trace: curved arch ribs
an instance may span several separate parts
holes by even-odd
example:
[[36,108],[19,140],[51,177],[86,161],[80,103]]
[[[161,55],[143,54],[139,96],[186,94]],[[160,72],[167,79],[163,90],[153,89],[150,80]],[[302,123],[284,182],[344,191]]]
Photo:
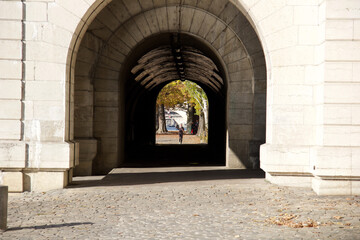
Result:
[[[134,66],[131,71],[134,76],[135,81],[136,81],[149,90],[161,83],[174,80],[188,80],[201,82],[216,91],[220,91],[222,89],[224,82],[220,75],[217,67],[211,59],[204,55],[201,51],[189,46],[182,46],[177,49],[175,49],[169,45],[165,46],[159,47],[148,52],[137,61],[137,65]],[[182,54],[176,54],[180,52]]]

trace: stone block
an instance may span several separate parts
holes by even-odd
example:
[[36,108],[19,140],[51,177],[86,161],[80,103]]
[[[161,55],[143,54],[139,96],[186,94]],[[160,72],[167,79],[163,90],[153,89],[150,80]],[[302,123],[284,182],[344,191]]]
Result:
[[[22,66],[21,61],[15,60],[0,60],[0,69],[6,69],[6,71],[2,71],[2,75],[1,73],[0,79],[4,79],[8,80],[13,79],[21,79],[22,77]],[[0,28],[1,30],[1,26]]]
[[[352,158],[352,149],[345,147],[316,147],[311,149],[311,156],[312,160],[311,160],[313,167],[313,171],[314,175],[328,175],[330,174],[334,176],[342,176],[347,175],[351,172]],[[336,171],[329,171],[334,170]],[[341,161],[338,160],[341,159]]]
[[228,110],[229,112],[228,114],[229,124],[251,124],[253,123],[253,119],[252,110],[250,109],[245,109],[231,108]]
[[101,151],[105,153],[114,153],[119,152],[119,142],[120,142],[119,138],[102,138],[100,143]]
[[254,92],[255,90],[255,94],[262,93],[266,93],[267,85],[267,81],[265,80],[255,80],[254,82],[255,86],[253,87],[255,87]]
[[38,82],[39,80],[44,81],[61,81],[65,82],[66,78],[66,70],[67,66],[65,64],[61,64],[45,62],[36,62],[34,66],[35,71],[34,72],[35,78]]
[[319,44],[322,37],[321,34],[321,27],[317,26],[299,26],[299,30],[298,43],[301,45],[315,45]]
[[297,25],[318,25],[319,10],[318,6],[295,6],[294,9],[294,24]]
[[60,121],[55,121],[35,120],[29,120],[25,121],[25,139],[28,141],[34,140],[41,141],[61,141],[64,139],[65,131],[65,125],[64,120]]
[[8,186],[2,185],[0,185],[0,232],[5,231],[7,228],[7,221],[8,203]]
[[323,106],[323,123],[326,124],[337,124],[341,125],[350,124],[352,123],[352,106],[340,104],[327,104]]
[[[125,23],[124,26],[126,30],[130,33],[131,33],[131,35],[137,43],[143,40],[143,37],[141,32],[134,21],[134,19],[131,19]],[[166,12],[166,9],[165,10]]]
[[246,58],[247,59],[244,59],[228,64],[228,69],[229,73],[242,72],[242,71],[252,69],[251,66],[250,60]]
[[79,107],[81,106],[85,107],[88,106],[92,106],[93,104],[93,92],[87,91],[76,91],[75,94],[75,105]]
[[280,67],[276,67],[272,68],[272,78],[276,80],[276,84],[283,85],[299,85],[304,83],[305,77],[305,71],[304,67],[300,66],[282,66]]
[[336,20],[327,20],[325,25],[326,27],[326,39],[329,40],[334,40],[353,39],[354,23],[352,20],[342,20],[338,19]]
[[[325,103],[347,103],[356,104],[360,103],[359,93],[360,91],[360,84],[358,83],[325,83],[324,90],[324,98]],[[342,92],[347,94],[339,94],[339,92]]]
[[360,82],[360,78],[357,76],[360,76],[360,63],[358,62],[353,62],[353,76],[352,81],[354,82],[358,82],[358,83]]
[[258,94],[254,94],[254,108],[258,110],[262,109],[263,110],[265,111],[266,107],[266,94],[256,93]]
[[261,20],[266,18],[271,15],[276,13],[277,12],[285,6],[285,2],[281,1],[260,1],[254,2],[256,1],[249,1],[251,2],[246,4],[249,6],[253,6],[250,9],[251,12],[256,18],[257,19]]
[[23,173],[21,172],[10,172],[4,171],[3,174],[3,185],[7,185],[8,187],[9,192],[22,192],[24,191],[23,186]]
[[[217,19],[213,26],[206,36],[205,38],[211,43],[213,43],[219,36],[219,35],[225,31],[226,27],[221,20]],[[240,55],[236,54],[237,58],[240,59]],[[192,21],[189,19],[187,19],[187,22]],[[214,3],[213,1],[212,3]],[[183,19],[182,21],[184,21]]]
[[[57,3],[68,11],[80,18],[82,18],[88,10],[92,9],[91,8],[90,6],[95,2],[94,0],[88,1],[90,0],[81,0],[76,2],[76,7],[74,7],[74,2],[71,0],[64,0],[60,2]],[[95,3],[94,5],[96,5]]]
[[202,23],[205,17],[205,12],[199,11],[195,11],[193,17],[192,23],[190,27],[190,32],[193,33],[197,34],[199,31]]
[[248,140],[252,139],[252,134],[253,132],[252,125],[240,125],[230,124],[229,127],[229,139],[242,140]]
[[82,122],[89,122],[93,121],[93,106],[82,106],[80,107],[76,106],[75,108],[74,119],[77,123],[78,121]]
[[277,125],[284,124],[288,124],[286,125],[293,124],[297,125],[299,124],[303,124],[304,122],[304,106],[300,105],[272,105],[271,107],[270,105],[268,110],[272,112],[273,117],[272,119],[272,123]]
[[83,138],[92,137],[93,135],[93,122],[84,122],[76,121],[74,124],[74,131],[75,137],[79,138]]
[[0,119],[21,119],[22,113],[21,105],[21,101],[17,100],[0,100]]
[[117,107],[119,104],[119,93],[117,92],[95,92],[95,103],[94,103],[96,107]]
[[326,62],[325,65],[325,82],[352,82],[353,80],[353,63],[349,62]]
[[45,101],[62,101],[64,97],[64,87],[65,89],[64,83],[56,81],[30,81],[26,83],[25,90],[25,96],[26,100]]
[[109,70],[111,69],[102,68],[98,67],[95,74],[95,84],[96,86],[96,82],[100,80],[100,81],[107,80],[114,80],[118,81],[119,77],[119,71]]
[[330,61],[358,61],[360,58],[360,41],[327,41],[325,44],[326,48],[325,55],[325,60]]
[[22,18],[22,2],[20,1],[1,1],[0,4],[0,19],[13,20],[21,20]]
[[79,165],[75,167],[74,172],[76,176],[91,176],[92,174],[92,163],[97,153],[97,140],[95,139],[78,139],[75,141],[79,143]]
[[352,194],[351,183],[353,183],[349,180],[340,180],[336,179],[330,180],[325,180],[318,177],[316,177],[312,179],[312,189],[319,195],[350,195]]
[[329,0],[327,1],[326,2],[326,15],[327,19],[347,19],[360,18],[360,13],[358,10],[360,6],[360,5],[359,1],[355,0],[347,0],[341,1],[333,0]]
[[51,2],[49,3],[48,4],[48,20],[49,22],[66,29],[71,32],[75,32],[75,30],[80,21],[80,17],[77,16],[73,14],[72,15],[72,11],[69,11],[62,7],[56,2]]
[[282,145],[286,145],[290,142],[295,145],[311,145],[315,143],[316,139],[315,137],[316,133],[315,131],[316,127],[314,125],[310,125],[290,124],[288,125],[282,124],[278,125],[273,125],[272,128],[273,132],[272,139],[272,143]]
[[283,48],[290,47],[297,45],[300,40],[302,39],[302,35],[299,34],[303,33],[298,29],[300,28],[295,26],[291,26],[286,28],[270,34],[267,38],[267,43],[269,51],[272,51]]
[[257,124],[253,126],[253,139],[257,140],[261,140],[265,142],[266,132],[266,125],[264,124]]
[[0,83],[0,99],[15,99],[20,100],[21,98],[22,90],[22,86],[21,81],[15,80],[1,80]]
[[15,142],[9,141],[4,141],[0,142],[0,166],[3,168],[24,168],[25,166],[25,161],[26,147],[24,142],[14,141]]
[[118,108],[114,107],[95,107],[94,116],[94,121],[95,123],[100,122],[104,122],[102,123],[109,122],[118,122],[119,116],[119,112]]
[[260,145],[260,158],[261,168],[267,172],[292,173],[301,174],[306,173],[310,173],[310,150],[309,146],[303,146],[279,145],[267,144]]
[[22,36],[22,28],[21,21],[7,21],[3,20],[1,21],[0,22],[0,30],[1,28],[0,35],[0,39],[5,39],[10,40],[12,39],[17,40],[21,40]]
[[[67,57],[68,51],[67,47],[63,47],[52,43],[49,43],[41,41],[27,41],[26,56],[27,60],[34,61],[50,62],[54,63],[65,64],[67,63]],[[42,73],[48,75],[47,71]]]
[[360,105],[358,104],[352,104],[351,109],[351,124],[355,125],[359,125],[360,123]]
[[94,137],[117,137],[118,135],[118,122],[116,121],[112,122],[98,122],[94,123]]
[[280,175],[273,175],[267,172],[266,175],[266,180],[273,184],[290,187],[303,187],[310,188],[312,185],[312,178],[314,177],[306,175],[302,176]]
[[357,40],[359,40],[360,38],[360,20],[354,20],[354,31],[353,38]]
[[[53,121],[63,121],[65,118],[65,109],[62,101],[33,101],[32,104],[33,115],[32,117],[38,120]],[[32,118],[25,118],[30,120]]]
[[0,139],[11,140],[19,140],[21,137],[21,121],[19,120],[0,120]]
[[247,81],[243,80],[245,81],[233,82],[231,82],[230,85],[229,92],[230,90],[230,95],[240,95],[243,93],[253,93],[253,81]]
[[[294,13],[293,6],[288,6],[282,7],[284,6],[284,2],[280,1],[278,6],[276,4],[276,8],[280,8],[279,9],[273,12],[270,10],[265,8],[261,10],[267,12],[266,14],[262,14],[258,15],[258,13],[254,13],[254,9],[253,7],[250,12],[255,14],[253,15],[258,19],[263,19],[259,21],[259,26],[262,31],[263,36],[266,36],[270,34],[286,28],[292,25],[293,25],[294,15]],[[271,5],[278,1],[267,1],[272,3],[270,3]],[[260,8],[261,7],[258,3],[255,6]],[[265,19],[264,18],[265,16],[270,14],[270,16]],[[268,2],[266,1],[261,1],[264,2]]]
[[270,57],[274,67],[289,66],[305,65],[308,64],[315,63],[315,56],[316,52],[315,51],[317,48],[314,46],[300,46],[298,45],[290,48],[280,49],[271,53]]
[[33,168],[54,169],[58,168],[65,169],[69,169],[72,164],[71,162],[75,152],[73,143],[59,142],[29,142],[29,161],[28,168]]
[[244,109],[252,109],[253,107],[253,102],[254,94],[248,94],[244,93],[246,94],[233,94],[229,96],[229,109],[237,109],[235,108]]
[[93,90],[93,86],[91,81],[90,76],[75,76],[75,90],[78,91],[91,91]]
[[251,81],[253,78],[254,74],[252,69],[246,69],[248,70],[234,72],[229,74],[230,76],[230,81],[233,82],[237,82],[245,80]]
[[280,104],[278,105],[287,104],[292,105],[296,104],[301,105],[311,105],[313,100],[313,86],[309,85],[281,85],[277,86],[274,86],[273,95],[274,93],[273,104]]
[[[149,26],[149,28],[152,33],[159,32],[159,27],[157,21],[156,13],[154,9],[153,11],[148,11],[144,13],[144,17],[145,17]],[[185,10],[184,12],[181,13],[185,13]],[[186,8],[183,9],[186,10]]]
[[24,175],[24,185],[25,185],[27,189],[25,190],[30,191],[39,192],[43,192],[51,190],[64,188],[68,183],[68,172],[66,171],[52,172],[48,171],[50,172],[25,172]]
[[[45,2],[26,2],[26,21],[43,21],[43,22],[47,21],[47,3]],[[76,6],[75,10],[77,8]]]
[[[21,60],[22,56],[22,45],[21,41],[11,40],[0,40],[0,59],[4,59]],[[1,6],[0,8],[1,10]]]

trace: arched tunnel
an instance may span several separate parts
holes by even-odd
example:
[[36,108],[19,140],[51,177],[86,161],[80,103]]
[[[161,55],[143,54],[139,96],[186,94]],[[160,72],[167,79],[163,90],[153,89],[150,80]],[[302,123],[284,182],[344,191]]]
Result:
[[[79,42],[76,54],[73,90],[74,100],[72,104],[73,119],[71,128],[74,139],[80,146],[79,164],[75,169],[75,175],[103,174],[114,168],[123,166],[184,165],[193,163],[223,165],[240,168],[254,168],[259,163],[259,145],[265,142],[266,96],[266,65],[262,46],[253,25],[240,7],[228,0],[212,1],[150,1],[114,0],[88,18],[86,31]],[[208,144],[183,146],[159,146],[155,144],[155,106],[158,93],[165,85],[174,80],[191,80],[203,88],[209,98],[209,121]]]
[[[199,40],[189,35],[174,33],[164,33],[144,40],[129,58],[127,66],[131,69],[124,68],[128,80],[126,84],[125,102],[127,115],[126,122],[126,147],[125,164],[130,165],[135,163],[150,166],[157,164],[166,165],[181,165],[194,163],[201,164],[225,164],[226,114],[226,83],[223,79],[225,75],[220,62],[212,50]],[[203,88],[209,98],[209,129],[208,144],[188,146],[180,145],[175,146],[163,145],[155,145],[155,103],[159,92],[166,84],[175,80],[191,80]]]

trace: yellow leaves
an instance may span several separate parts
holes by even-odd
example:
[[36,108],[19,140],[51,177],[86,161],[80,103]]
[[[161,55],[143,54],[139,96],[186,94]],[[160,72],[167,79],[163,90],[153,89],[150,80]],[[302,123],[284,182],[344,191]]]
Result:
[[315,227],[319,227],[319,223],[311,219],[307,219],[306,221],[295,221],[298,217],[297,215],[289,214],[286,213],[282,214],[278,217],[271,217],[267,219],[266,218],[266,222],[272,224],[280,226],[285,226],[293,228]]

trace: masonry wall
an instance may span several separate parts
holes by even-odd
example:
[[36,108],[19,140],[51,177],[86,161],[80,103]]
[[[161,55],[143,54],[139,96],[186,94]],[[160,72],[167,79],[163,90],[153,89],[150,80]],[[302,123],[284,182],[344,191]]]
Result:
[[[309,0],[231,0],[248,17],[260,40],[265,55],[267,73],[266,144],[261,147],[260,165],[267,173],[267,178],[274,183],[293,185],[312,186],[318,194],[358,194],[360,190],[359,123],[359,54],[359,0]],[[23,2],[15,0],[10,1],[2,0],[0,4],[0,167],[0,183],[10,184],[9,191],[37,190],[41,191],[65,186],[71,178],[71,172],[77,158],[77,146],[74,142],[74,113],[71,107],[74,101],[74,91],[75,65],[77,52],[88,25],[110,1],[90,0],[77,0],[74,8],[74,0],[34,0]],[[251,87],[256,88],[265,82],[262,75],[259,81]],[[250,50],[252,41],[245,42]],[[159,4],[159,0],[152,3]]]

